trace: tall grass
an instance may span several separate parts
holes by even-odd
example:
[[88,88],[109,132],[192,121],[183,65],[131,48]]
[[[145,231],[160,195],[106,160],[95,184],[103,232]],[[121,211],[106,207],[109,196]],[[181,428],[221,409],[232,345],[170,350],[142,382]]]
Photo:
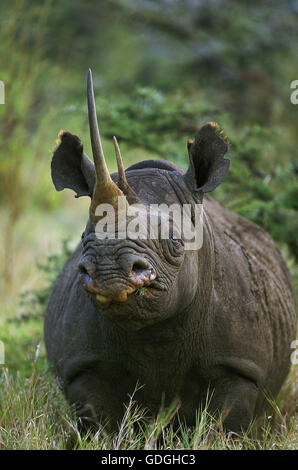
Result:
[[[0,422],[0,449],[75,449],[86,450],[91,449],[112,450],[157,450],[180,449],[203,450],[209,449],[253,450],[294,449],[298,446],[295,416],[288,414],[289,408],[294,406],[295,396],[287,393],[286,400],[278,404],[274,402],[266,416],[252,427],[242,436],[224,433],[221,424],[222,417],[213,418],[208,412],[207,405],[197,411],[196,425],[190,429],[182,422],[173,424],[173,418],[179,414],[179,407],[176,402],[168,409],[161,409],[156,418],[152,419],[148,417],[145,409],[140,408],[131,395],[117,432],[109,433],[103,424],[98,429],[82,433],[75,417],[74,411],[67,405],[57,384],[49,372],[45,361],[36,354],[33,358],[31,375],[25,378],[20,374],[11,374],[7,369],[3,370],[0,379],[0,401],[1,405]],[[297,379],[293,372],[289,379],[292,385]]]

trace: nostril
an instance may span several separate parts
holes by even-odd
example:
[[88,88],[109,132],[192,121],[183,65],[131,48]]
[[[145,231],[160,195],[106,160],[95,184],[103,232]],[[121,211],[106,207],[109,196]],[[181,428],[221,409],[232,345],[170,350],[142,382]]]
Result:
[[88,274],[88,272],[84,265],[83,264],[79,264],[78,268],[81,274]]
[[149,269],[149,265],[145,262],[139,261],[137,261],[133,263],[131,271],[136,274],[140,274]]
[[137,259],[131,264],[130,279],[138,284],[141,283],[142,285],[146,284],[147,285],[156,278],[156,275],[153,268],[152,267],[145,259]]
[[84,263],[80,263],[78,266],[79,271],[81,275],[81,279],[88,283],[91,283],[92,281],[92,276],[89,274],[90,270],[88,270]]
[[131,272],[137,275],[139,275],[145,272],[146,271],[150,270],[150,268],[149,264],[145,261],[141,260],[138,260],[134,262],[131,268]]

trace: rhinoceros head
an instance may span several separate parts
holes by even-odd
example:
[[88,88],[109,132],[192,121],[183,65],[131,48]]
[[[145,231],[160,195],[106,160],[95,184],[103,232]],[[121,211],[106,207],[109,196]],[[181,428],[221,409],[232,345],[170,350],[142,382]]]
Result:
[[[207,277],[205,266],[209,263],[205,258],[210,254],[210,244],[203,242],[204,229],[200,224],[204,224],[201,205],[204,192],[210,192],[226,177],[230,161],[223,158],[228,146],[214,123],[207,123],[196,134],[194,141],[188,141],[189,165],[186,173],[172,163],[160,160],[151,160],[132,165],[125,173],[118,143],[114,136],[118,173],[110,175],[106,164],[97,121],[91,71],[89,70],[87,80],[87,95],[91,143],[94,163],[88,158],[78,137],[64,130],[59,133],[60,141],[54,152],[51,165],[53,182],[58,191],[68,187],[76,192],[76,197],[87,196],[91,198],[88,220],[82,238],[82,253],[78,266],[80,281],[101,315],[128,328],[138,329],[173,315],[191,303],[198,291],[198,281],[205,285]],[[199,233],[200,239],[191,244],[190,240],[194,233]],[[198,251],[202,253],[199,260]],[[187,229],[192,235],[186,234]]]

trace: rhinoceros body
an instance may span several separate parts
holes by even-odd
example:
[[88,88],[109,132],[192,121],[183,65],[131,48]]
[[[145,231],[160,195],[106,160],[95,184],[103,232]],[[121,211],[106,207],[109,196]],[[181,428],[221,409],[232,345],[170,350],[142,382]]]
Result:
[[[263,229],[226,209],[205,193],[224,178],[227,170],[219,170],[223,158],[212,168],[214,157],[223,144],[217,134],[212,137],[214,129],[209,123],[190,146],[190,169],[185,173],[175,165],[162,161],[146,161],[132,166],[125,173],[125,187],[145,207],[155,204],[179,204],[203,202],[203,245],[197,250],[184,250],[182,241],[130,240],[98,240],[94,235],[94,214],[91,208],[83,239],[59,275],[49,298],[45,322],[45,340],[48,357],[68,401],[76,405],[78,415],[97,421],[107,418],[113,427],[121,420],[127,403],[131,395],[153,415],[157,413],[162,403],[166,406],[178,399],[180,403],[179,414],[190,425],[195,424],[196,412],[208,400],[211,411],[226,410],[224,425],[234,431],[247,428],[252,419],[263,411],[267,396],[276,397],[290,368],[291,343],[295,337],[296,318],[289,272],[278,248]],[[77,138],[68,133],[63,135],[52,162],[52,174],[56,188],[71,187],[83,195],[90,193],[93,201],[103,193],[94,189],[95,171]],[[68,183],[68,160],[75,167],[75,182]],[[120,185],[120,175],[113,174],[111,187]],[[195,166],[200,158],[205,162],[209,158],[212,164]],[[142,280],[146,288],[143,296],[137,288]],[[194,182],[205,191],[193,188]]]
[[[295,336],[295,320],[289,275],[286,265],[273,241],[261,228],[230,212],[209,197],[203,202],[206,219],[203,246],[197,253],[191,252],[187,254],[193,260],[176,287],[180,298],[179,306],[172,316],[159,320],[143,328],[142,304],[151,301],[139,296],[128,297],[127,304],[114,305],[120,311],[116,322],[112,321],[115,311],[109,312],[110,307],[101,313],[80,284],[78,266],[82,250],[81,243],[77,248],[58,277],[50,297],[46,316],[45,335],[49,360],[54,363],[55,372],[61,380],[66,396],[71,403],[80,403],[79,413],[84,416],[90,406],[93,415],[121,420],[125,404],[137,385],[145,385],[135,394],[139,402],[156,413],[164,396],[167,404],[178,397],[181,401],[180,414],[186,417],[188,423],[194,423],[196,409],[206,402],[207,392],[214,390],[211,403],[213,409],[233,405],[233,423],[229,420],[229,428],[247,425],[256,413],[260,412],[264,401],[264,391],[275,397],[288,373],[291,342]],[[135,181],[147,197],[152,187],[150,171],[134,170],[131,184]],[[169,195],[171,187],[165,188],[169,173],[165,170],[156,171],[155,177]],[[140,310],[131,311],[130,302],[133,310],[138,303]],[[145,184],[149,180],[148,191]]]

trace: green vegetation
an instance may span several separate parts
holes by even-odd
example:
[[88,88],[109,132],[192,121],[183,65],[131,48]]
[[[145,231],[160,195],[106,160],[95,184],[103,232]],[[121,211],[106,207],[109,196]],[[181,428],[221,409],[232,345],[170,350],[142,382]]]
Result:
[[173,416],[179,416],[179,406],[175,404],[167,410],[162,409],[154,420],[150,419],[144,409],[140,409],[132,396],[128,404],[118,432],[108,433],[105,423],[95,432],[82,433],[75,418],[75,413],[66,403],[57,385],[47,367],[45,358],[39,355],[38,347],[31,363],[31,372],[25,379],[19,374],[15,375],[4,369],[1,376],[0,389],[1,410],[0,423],[0,449],[80,449],[127,450],[186,449],[203,450],[207,449],[252,450],[262,450],[295,449],[297,445],[297,437],[294,418],[290,416],[295,407],[295,394],[291,393],[293,381],[285,396],[280,398],[281,408],[273,403],[272,408],[262,421],[248,430],[244,436],[228,435],[222,431],[222,416],[216,419],[209,415],[205,406],[198,410],[195,427],[189,428],[181,421],[178,426],[173,426]]
[[204,122],[211,120],[219,123],[230,143],[229,156],[231,163],[229,175],[225,182],[214,191],[213,196],[228,207],[265,228],[279,245],[291,270],[296,298],[298,291],[297,203],[298,199],[297,107],[290,103],[290,83],[297,78],[296,53],[298,35],[296,2],[289,1],[239,2],[235,0],[187,0],[183,2],[162,0],[104,0],[100,2],[76,0],[54,1],[2,0],[0,9],[0,79],[5,83],[5,105],[0,105],[0,218],[2,240],[0,246],[0,340],[5,344],[5,367],[0,366],[0,448],[65,448],[73,438],[78,448],[248,448],[252,449],[297,447],[295,404],[297,373],[294,367],[274,407],[274,418],[267,419],[241,441],[223,436],[219,424],[201,410],[195,430],[182,427],[176,432],[169,422],[175,409],[160,414],[156,421],[147,424],[143,418],[144,412],[131,403],[118,434],[112,437],[100,431],[91,440],[79,434],[72,411],[68,408],[48,369],[44,348],[42,319],[48,294],[58,272],[83,231],[88,205],[86,198],[75,200],[71,192],[56,193],[50,175],[51,152],[60,129],[67,129],[80,136],[87,153],[91,156],[86,106],[85,83],[87,68],[92,67],[101,132],[110,171],[116,168],[112,140],[113,135],[117,136],[126,166],[146,158],[165,158],[187,168],[186,142]]
[[142,287],[138,289],[137,288],[136,294],[142,296],[145,294],[147,288],[146,287]]

